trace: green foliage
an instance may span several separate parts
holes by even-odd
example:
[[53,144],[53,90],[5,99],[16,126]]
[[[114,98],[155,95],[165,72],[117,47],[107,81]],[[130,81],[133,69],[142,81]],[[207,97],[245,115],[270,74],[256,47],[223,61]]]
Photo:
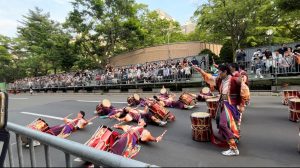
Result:
[[300,1],[298,0],[277,0],[277,4],[279,8],[287,12],[295,11],[300,9]]
[[213,60],[214,60],[216,64],[220,64],[222,60],[221,61],[220,57],[215,54],[210,50],[209,49],[206,49],[202,50],[199,54],[199,55],[204,54],[208,54],[209,58],[209,65],[212,65],[213,64]]
[[224,63],[229,63],[233,62],[234,56],[234,54],[232,50],[232,42],[229,40],[228,40],[223,44],[223,48],[222,46],[220,53],[220,58],[223,64]]
[[[197,34],[192,34],[188,37],[193,40],[197,40],[201,39],[204,41],[215,42],[223,44],[227,39],[231,39],[231,48],[233,53],[237,50],[235,49],[277,43],[285,43],[299,41],[300,37],[299,30],[300,32],[299,12],[299,8],[293,8],[298,5],[300,1],[296,0],[279,0],[275,1],[271,0],[238,0],[240,1],[232,0],[209,0],[208,3],[201,6],[195,11],[194,16],[198,22],[197,31],[196,29]],[[290,8],[288,11],[279,9],[278,7],[282,7],[282,3],[286,8],[288,3]],[[274,33],[272,35],[268,36],[265,31],[272,29]],[[293,4],[292,8],[290,4]]]

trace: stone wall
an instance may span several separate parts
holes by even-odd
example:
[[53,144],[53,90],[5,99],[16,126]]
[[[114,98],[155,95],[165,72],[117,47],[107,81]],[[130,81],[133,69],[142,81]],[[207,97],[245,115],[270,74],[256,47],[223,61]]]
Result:
[[190,56],[194,56],[198,55],[201,51],[205,49],[209,49],[217,55],[219,55],[222,46],[223,45],[198,42],[187,42],[183,43],[174,43],[167,45],[163,45],[152,47],[145,48],[126,53],[114,56],[109,59],[110,64],[114,66],[130,65],[137,64],[143,64],[147,62],[151,62],[155,61],[171,59],[182,58]]

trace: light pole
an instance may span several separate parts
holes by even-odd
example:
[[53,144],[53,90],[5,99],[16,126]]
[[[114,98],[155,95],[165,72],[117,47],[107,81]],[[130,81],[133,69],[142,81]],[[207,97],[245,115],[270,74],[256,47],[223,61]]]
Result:
[[[267,37],[268,35],[269,47],[272,52],[271,46],[272,40],[273,30],[272,29],[269,29],[266,31]],[[278,81],[277,76],[278,64],[275,68],[275,82],[276,88],[275,86],[275,91],[278,92],[278,88],[277,84],[278,86]]]
[[167,36],[168,50],[168,58],[171,59],[170,48],[169,40],[170,36],[170,33],[168,29]]

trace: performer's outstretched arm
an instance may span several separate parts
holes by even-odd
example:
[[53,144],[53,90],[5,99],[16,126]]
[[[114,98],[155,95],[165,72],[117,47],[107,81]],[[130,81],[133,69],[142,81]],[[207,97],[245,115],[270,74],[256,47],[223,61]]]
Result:
[[205,72],[202,68],[198,67],[195,65],[191,66],[198,72],[202,75],[204,81],[210,85],[210,89],[213,91],[215,86],[216,86],[215,78],[209,73]]

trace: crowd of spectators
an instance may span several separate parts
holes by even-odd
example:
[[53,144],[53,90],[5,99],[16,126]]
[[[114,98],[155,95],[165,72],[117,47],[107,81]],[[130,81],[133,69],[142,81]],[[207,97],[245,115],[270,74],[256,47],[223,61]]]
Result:
[[188,81],[192,78],[192,71],[191,64],[199,65],[202,63],[207,64],[203,58],[200,62],[194,57],[189,59],[187,58],[174,60],[167,60],[134,65],[130,65],[118,67],[114,67],[108,63],[104,70],[88,70],[76,72],[49,75],[47,76],[34,77],[17,80],[13,83],[10,84],[10,88],[20,89],[27,88],[45,88],[62,87],[85,86],[97,85],[114,84],[127,84],[144,83],[167,82],[179,81],[183,80]]
[[263,52],[261,49],[257,49],[257,51],[253,53],[252,57],[251,57],[250,61],[245,61],[246,55],[246,54],[243,50],[239,50],[237,53],[237,62],[240,64],[245,64],[246,67],[251,70],[250,74],[251,73],[255,74],[255,78],[264,78],[263,74],[271,74],[273,77],[275,74],[280,75],[298,75],[299,73],[300,59],[300,44],[296,45],[294,49],[291,47],[287,47],[286,43],[282,45],[279,49],[274,50],[273,52],[266,48]]

